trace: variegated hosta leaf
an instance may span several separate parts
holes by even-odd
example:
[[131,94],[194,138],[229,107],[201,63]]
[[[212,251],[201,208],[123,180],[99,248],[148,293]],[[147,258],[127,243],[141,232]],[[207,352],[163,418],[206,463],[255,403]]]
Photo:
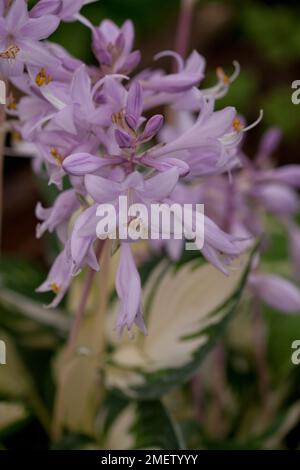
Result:
[[[103,420],[104,433],[103,448],[111,450],[146,449],[171,449],[175,450],[185,448],[180,431],[176,426],[163,404],[159,400],[143,402],[130,402],[124,403],[122,408],[115,418],[111,420],[108,416],[103,416],[100,409],[100,414],[99,418]],[[118,406],[119,398],[114,396],[114,400],[109,404],[114,408]],[[105,409],[106,415],[109,414],[109,405]]]
[[226,323],[237,307],[246,279],[250,263],[250,255],[244,255],[231,270],[230,276],[226,277],[206,262],[200,266],[190,262],[177,270],[162,262],[151,275],[145,288],[144,301],[148,334],[147,338],[139,334],[133,339],[125,338],[119,342],[114,340],[114,348],[105,371],[106,385],[112,389],[116,389],[133,398],[144,399],[156,398],[179,384],[188,380],[199,366],[203,358],[220,336]]

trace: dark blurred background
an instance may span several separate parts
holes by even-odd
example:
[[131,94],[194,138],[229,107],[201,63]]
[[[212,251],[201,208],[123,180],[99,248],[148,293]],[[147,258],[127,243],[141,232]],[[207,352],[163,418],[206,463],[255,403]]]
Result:
[[[299,152],[300,136],[300,106],[293,105],[291,101],[291,83],[300,77],[300,2],[296,0],[235,0],[199,0],[195,11],[190,48],[195,48],[207,58],[207,74],[203,86],[213,84],[216,80],[215,67],[222,66],[226,72],[231,73],[233,60],[237,60],[241,66],[241,74],[226,97],[218,102],[218,106],[233,105],[250,122],[256,119],[261,108],[265,111],[263,122],[247,136],[246,149],[250,155],[255,153],[258,141],[264,130],[271,126],[279,126],[283,131],[283,139],[276,156],[279,163],[300,162]],[[5,160],[5,194],[3,251],[8,254],[21,255],[31,261],[43,261],[43,241],[36,240],[34,210],[37,200],[51,200],[51,190],[32,174],[29,158],[8,156]],[[143,57],[140,67],[150,66],[154,55],[161,50],[174,49],[177,22],[180,2],[176,0],[102,0],[83,8],[82,12],[96,24],[104,18],[109,18],[120,24],[127,18],[131,18],[135,23],[137,48],[141,49]],[[77,57],[89,63],[94,61],[90,46],[90,32],[79,23],[62,24],[52,39],[60,43]],[[166,61],[164,65],[170,68],[170,62]]]

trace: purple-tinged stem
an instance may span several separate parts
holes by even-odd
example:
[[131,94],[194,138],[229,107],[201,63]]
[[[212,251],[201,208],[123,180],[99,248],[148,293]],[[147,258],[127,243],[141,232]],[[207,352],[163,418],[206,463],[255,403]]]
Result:
[[176,38],[175,48],[176,52],[180,54],[182,57],[186,57],[188,51],[191,32],[192,27],[193,15],[194,8],[197,0],[182,0],[177,29]]
[[[96,272],[90,268],[87,274],[77,311],[75,317],[73,325],[68,339],[67,348],[67,354],[71,355],[76,347],[76,342],[82,321],[84,317],[86,307],[92,285]],[[104,241],[99,241],[96,251],[96,255],[99,260],[104,246]]]
[[[74,351],[76,347],[77,340],[85,313],[86,307],[96,271],[89,269],[86,277],[77,311],[75,317],[74,321],[68,340],[64,356],[65,367],[63,368],[58,377],[56,398],[54,406],[52,430],[52,436],[55,441],[60,439],[62,436],[62,425],[61,427],[65,398],[65,390],[69,377],[72,366],[72,359]],[[106,242],[104,241],[98,241],[96,252],[97,258],[100,259],[102,253]]]

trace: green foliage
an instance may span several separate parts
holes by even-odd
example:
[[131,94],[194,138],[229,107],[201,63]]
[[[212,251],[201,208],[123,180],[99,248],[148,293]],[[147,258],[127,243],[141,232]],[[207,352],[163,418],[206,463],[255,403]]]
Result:
[[[130,442],[132,449],[143,449],[147,448],[180,450],[185,447],[180,429],[174,422],[167,409],[161,401],[155,400],[144,402],[134,402],[122,399],[118,396],[110,393],[100,410],[99,420],[103,422],[104,436],[102,444],[105,448],[110,442],[112,438],[118,436],[119,442],[119,446],[126,442]],[[105,417],[100,418],[103,413],[103,407],[105,411]]]
[[299,8],[292,9],[284,5],[278,5],[271,8],[257,2],[243,2],[241,11],[242,13],[242,20],[241,25],[245,34],[248,38],[252,45],[256,45],[257,49],[262,52],[266,59],[280,65],[286,65],[286,63],[291,62],[298,59],[300,55],[300,33],[298,20]]
[[284,136],[288,138],[299,134],[300,118],[300,111],[299,106],[295,105],[291,102],[292,89],[291,88],[291,83],[287,83],[283,86],[273,87],[262,99],[262,107],[264,110],[264,123],[266,127],[273,126],[275,123],[283,130]]

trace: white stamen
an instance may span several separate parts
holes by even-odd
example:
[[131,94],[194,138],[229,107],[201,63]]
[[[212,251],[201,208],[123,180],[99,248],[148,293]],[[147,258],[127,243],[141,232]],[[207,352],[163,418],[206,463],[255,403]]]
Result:
[[256,121],[255,121],[251,124],[248,126],[242,129],[241,132],[246,132],[257,126],[261,121],[263,117],[264,113],[262,109],[261,108],[259,115],[259,116]]
[[[92,89],[92,96],[94,97],[95,94],[98,90],[104,83],[107,77],[107,76],[103,78],[102,78],[97,82],[95,84]],[[120,74],[112,74],[108,76],[111,78],[112,78],[128,80],[130,79],[128,76]]]
[[235,61],[233,61],[233,65],[235,70],[229,78],[230,83],[232,83],[237,79],[240,74],[240,66],[239,62]]
[[176,60],[178,68],[178,72],[182,72],[182,71],[184,68],[184,62],[182,57],[177,53],[173,51],[169,50],[158,53],[154,57],[154,59],[155,61],[165,57],[172,57]]

